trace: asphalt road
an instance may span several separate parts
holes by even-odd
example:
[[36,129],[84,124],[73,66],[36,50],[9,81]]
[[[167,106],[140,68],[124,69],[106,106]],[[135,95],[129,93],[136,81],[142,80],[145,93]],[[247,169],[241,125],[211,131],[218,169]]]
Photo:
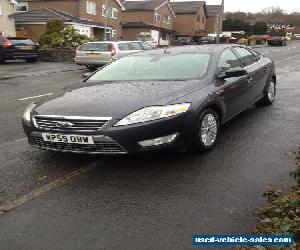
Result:
[[[13,63],[0,66],[0,76],[10,74],[10,78],[0,80],[0,206],[9,200],[13,200],[68,174],[79,169],[90,169],[68,181],[62,186],[55,188],[11,211],[0,214],[0,249],[161,249],[191,249],[192,234],[249,233],[255,222],[254,211],[265,203],[261,195],[270,186],[286,189],[294,184],[288,174],[294,167],[293,158],[286,153],[296,148],[300,141],[300,44],[296,43],[285,47],[265,47],[258,50],[276,61],[279,82],[276,102],[270,107],[253,107],[232,120],[223,127],[221,137],[216,148],[211,152],[204,154],[178,153],[144,155],[142,156],[100,157],[65,155],[43,152],[28,147],[20,126],[20,119],[25,106],[34,99],[18,100],[28,97],[52,93],[81,79],[82,71],[71,65],[37,63],[29,71],[37,74],[27,74],[29,65]],[[23,77],[13,71],[25,72]]]

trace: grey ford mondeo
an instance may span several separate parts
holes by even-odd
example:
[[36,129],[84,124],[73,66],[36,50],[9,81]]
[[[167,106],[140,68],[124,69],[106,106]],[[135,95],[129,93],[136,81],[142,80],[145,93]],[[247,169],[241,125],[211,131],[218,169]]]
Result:
[[81,82],[40,102],[30,104],[25,111],[23,118],[23,127],[29,141],[32,146],[40,149],[67,152],[98,154],[128,154],[156,150],[168,149],[182,151],[190,149],[198,151],[211,150],[216,144],[220,131],[220,126],[255,103],[272,104],[276,93],[276,79],[274,62],[249,48],[237,45],[204,45],[202,46],[186,46],[163,49],[151,50],[131,55],[115,61],[103,67]]

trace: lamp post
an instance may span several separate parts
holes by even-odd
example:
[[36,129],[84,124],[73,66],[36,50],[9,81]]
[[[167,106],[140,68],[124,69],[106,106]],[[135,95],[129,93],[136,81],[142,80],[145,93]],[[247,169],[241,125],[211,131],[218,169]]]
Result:
[[222,31],[223,20],[224,8],[224,0],[222,0],[221,7],[221,12],[220,17],[218,30],[216,39],[216,43],[219,43],[220,41],[220,35]]

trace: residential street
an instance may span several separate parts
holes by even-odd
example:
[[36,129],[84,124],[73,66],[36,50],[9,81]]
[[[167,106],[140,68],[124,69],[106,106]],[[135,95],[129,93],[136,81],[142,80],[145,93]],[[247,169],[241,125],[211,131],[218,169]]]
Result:
[[[271,186],[286,189],[293,185],[288,173],[294,169],[294,159],[287,153],[293,150],[300,141],[300,43],[296,42],[285,47],[264,47],[256,49],[276,62],[278,80],[276,101],[273,106],[254,106],[241,114],[223,126],[220,139],[213,151],[203,154],[181,153],[159,153],[147,155],[108,157],[51,153],[30,148],[21,127],[21,118],[26,105],[39,98],[29,98],[41,95],[50,95],[81,80],[84,68],[71,64],[10,62],[0,66],[0,207],[10,200],[14,200],[61,178],[63,184],[51,187],[48,191],[12,210],[0,212],[0,250],[36,249],[192,249],[192,234],[235,234],[250,233],[255,222],[254,211],[265,204],[265,199],[260,195]],[[71,179],[66,175],[80,169]],[[226,249],[214,247],[209,249]]]

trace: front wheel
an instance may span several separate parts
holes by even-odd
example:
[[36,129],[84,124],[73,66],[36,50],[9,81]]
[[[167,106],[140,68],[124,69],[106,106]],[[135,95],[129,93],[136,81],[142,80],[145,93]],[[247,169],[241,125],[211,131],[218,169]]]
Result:
[[196,151],[207,151],[213,149],[215,145],[220,132],[220,123],[218,114],[213,110],[209,108],[202,111],[198,119],[196,130],[196,132],[194,136],[194,141],[191,147],[191,150]]
[[265,91],[264,97],[259,101],[260,104],[269,105],[273,104],[274,100],[275,100],[276,92],[276,85],[274,81],[272,79],[267,85]]

